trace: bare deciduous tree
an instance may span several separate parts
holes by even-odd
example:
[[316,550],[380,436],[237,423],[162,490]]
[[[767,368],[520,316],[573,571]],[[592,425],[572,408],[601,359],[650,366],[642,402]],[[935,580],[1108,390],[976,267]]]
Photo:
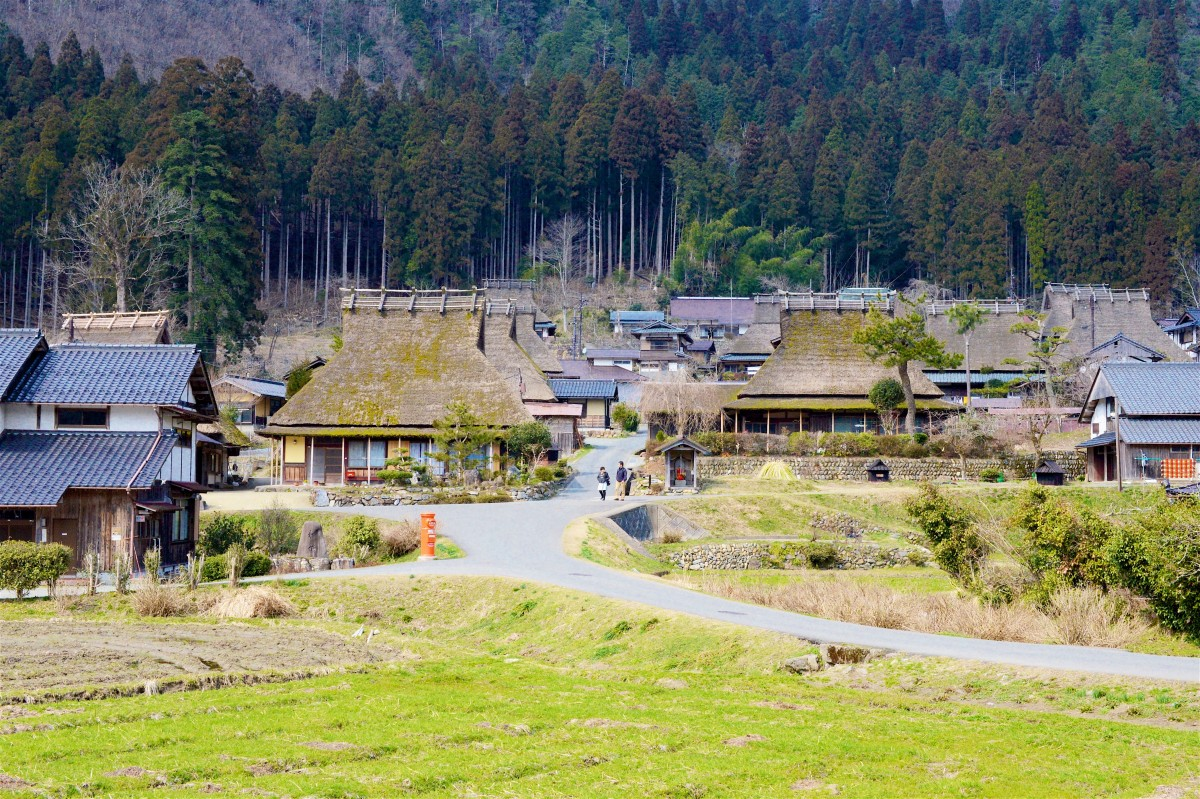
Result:
[[1200,307],[1200,254],[1176,250],[1174,256],[1177,268],[1178,286],[1179,295],[1184,304],[1190,307]]
[[185,230],[187,203],[182,194],[165,186],[157,173],[151,170],[122,168],[106,164],[96,164],[85,170],[85,187],[75,206],[63,219],[55,236],[59,259],[58,269],[67,276],[69,287],[80,295],[95,310],[101,310],[111,301],[120,312],[144,305],[147,300],[156,300],[165,288],[169,277],[167,266],[173,237]]
[[546,225],[544,231],[545,237],[538,250],[546,267],[558,277],[560,300],[563,312],[563,319],[567,319],[567,308],[569,304],[569,296],[568,287],[575,277],[582,260],[576,258],[579,248],[576,240],[584,230],[586,224],[578,215],[568,213]]

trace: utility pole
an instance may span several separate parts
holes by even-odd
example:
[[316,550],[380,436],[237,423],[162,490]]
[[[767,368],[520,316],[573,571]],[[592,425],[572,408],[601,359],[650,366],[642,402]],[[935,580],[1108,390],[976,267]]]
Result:
[[585,303],[584,293],[580,292],[578,302],[575,309],[573,325],[572,354],[573,359],[579,359],[582,352],[582,344],[583,310]]

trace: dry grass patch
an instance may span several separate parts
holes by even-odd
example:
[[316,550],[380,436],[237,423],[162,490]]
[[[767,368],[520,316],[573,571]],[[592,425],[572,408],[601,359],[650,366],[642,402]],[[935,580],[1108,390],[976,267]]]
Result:
[[782,584],[744,583],[726,579],[699,580],[699,588],[728,598],[805,614],[880,627],[931,633],[947,633],[984,639],[1038,643],[1053,642],[1096,646],[1121,647],[1130,645],[1149,630],[1149,626],[1129,614],[1122,602],[1093,589],[1073,589],[1057,594],[1048,612],[1022,603],[994,606],[984,604],[972,597],[947,593],[927,595],[903,593],[883,586],[846,581],[822,579],[798,581]]
[[132,596],[131,602],[135,610],[140,616],[159,617],[169,617],[187,615],[193,610],[193,604],[182,590],[159,584],[152,584],[144,587],[135,592]]
[[381,531],[381,550],[390,557],[401,557],[415,551],[421,543],[419,526],[416,521],[407,519],[385,526]]
[[223,593],[211,607],[207,609],[206,615],[217,618],[234,619],[265,618],[276,618],[289,617],[296,614],[296,609],[292,604],[273,589],[265,586],[253,586]]

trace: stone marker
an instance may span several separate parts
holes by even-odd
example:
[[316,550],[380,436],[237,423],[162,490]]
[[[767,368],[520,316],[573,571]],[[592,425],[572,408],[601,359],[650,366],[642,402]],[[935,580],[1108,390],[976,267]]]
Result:
[[306,521],[303,525],[297,554],[301,557],[316,559],[322,559],[327,558],[327,549],[321,524],[314,521]]
[[822,669],[822,664],[820,659],[816,655],[810,654],[783,661],[782,668],[787,671],[795,674],[819,671]]

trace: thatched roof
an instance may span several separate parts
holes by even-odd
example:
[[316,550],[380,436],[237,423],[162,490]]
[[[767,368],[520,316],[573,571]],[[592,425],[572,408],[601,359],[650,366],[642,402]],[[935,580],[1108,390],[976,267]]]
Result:
[[[895,370],[875,363],[866,357],[861,346],[852,341],[854,333],[866,324],[867,314],[861,311],[792,310],[782,314],[780,345],[738,394],[742,398],[768,398],[832,397],[865,398],[874,384],[882,379],[896,377]],[[915,396],[920,399],[941,399],[942,393],[914,364],[910,371]]]
[[170,344],[169,321],[169,312],[164,309],[159,311],[70,314],[64,314],[61,329],[68,342],[99,344]]
[[[1018,363],[1026,362],[1032,343],[1028,337],[1020,333],[1011,333],[1011,327],[1025,318],[1022,314],[1024,309],[1020,302],[982,301],[977,304],[987,312],[981,323],[970,335],[970,368],[975,371],[982,367],[1000,368],[1008,358]],[[926,330],[944,344],[947,352],[964,355],[965,349],[963,336],[959,335],[955,324],[946,314],[949,303],[929,303],[923,308],[926,319]]]
[[534,328],[535,314],[518,313],[516,317],[516,338],[517,342],[533,361],[546,374],[557,374],[563,372],[563,367],[560,361],[547,344]]
[[504,313],[490,304],[484,320],[484,353],[488,360],[506,380],[520,387],[519,393],[524,401],[554,402],[556,398],[541,371],[524,349],[517,343],[515,326],[518,317]]
[[381,311],[366,302],[343,314],[343,348],[273,417],[268,432],[320,433],[323,429],[346,435],[428,430],[436,420],[446,415],[446,404],[463,400],[485,423],[508,426],[532,420],[522,403],[515,374],[511,380],[501,374],[484,353],[482,302],[473,310],[467,301],[449,303],[444,311],[415,302],[416,311],[399,308]]
[[726,352],[732,354],[755,354],[770,355],[774,350],[773,342],[781,336],[781,329],[779,323],[755,323],[750,325],[745,333],[736,337]]
[[719,413],[722,408],[736,397],[740,384],[712,383],[682,383],[666,381],[646,383],[643,387],[640,408],[643,415],[666,414],[674,414],[681,409],[694,413]]
[[1103,284],[1089,285],[1048,284],[1043,299],[1043,310],[1048,314],[1047,327],[1060,326],[1066,328],[1068,342],[1063,348],[1063,354],[1071,358],[1084,356],[1092,349],[1119,334],[1164,354],[1168,360],[1184,362],[1192,359],[1162,330],[1151,314],[1149,295],[1144,289],[1113,289]]

